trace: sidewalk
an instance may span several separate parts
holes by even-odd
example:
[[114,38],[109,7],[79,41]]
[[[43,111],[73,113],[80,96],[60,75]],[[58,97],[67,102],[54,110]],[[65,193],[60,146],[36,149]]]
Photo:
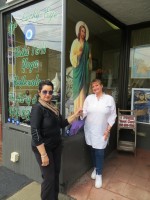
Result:
[[[76,181],[74,185],[67,191],[67,195],[59,194],[59,200],[118,200],[150,200],[150,150],[137,149],[137,154],[136,158],[132,153],[126,152],[120,152],[114,151],[105,161],[103,176],[103,184],[102,188],[98,189],[94,188],[94,180],[90,179],[91,170],[84,174],[80,179]],[[0,199],[3,200],[40,200],[40,184],[34,181],[27,184],[10,197]]]
[[40,184],[36,182],[34,182],[30,183],[30,184],[26,186],[22,189],[16,193],[12,196],[6,199],[9,200],[30,200],[28,199],[33,200],[40,200]]
[[[40,196],[40,192],[41,188],[40,184],[34,181],[23,175],[18,174],[11,170],[6,168],[6,167],[0,165],[0,200],[41,200]],[[70,196],[63,194],[59,194],[59,200],[73,200],[75,199],[70,197]]]
[[[9,200],[41,200],[40,195],[40,184],[36,182],[34,182],[30,183],[30,184],[26,186],[22,189],[16,193],[12,196],[6,199]],[[59,194],[59,200],[72,200],[74,199],[70,197],[62,194]]]

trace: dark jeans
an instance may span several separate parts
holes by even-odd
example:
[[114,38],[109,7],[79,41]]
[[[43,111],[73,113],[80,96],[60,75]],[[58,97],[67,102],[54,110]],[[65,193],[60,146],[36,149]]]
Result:
[[32,149],[35,155],[37,161],[40,167],[42,175],[43,181],[41,185],[41,199],[44,200],[58,200],[59,186],[59,177],[61,162],[61,158],[62,146],[60,145],[54,149],[50,150],[52,151],[47,151],[47,154],[49,158],[50,162],[51,163],[47,166],[41,166],[41,157],[36,147],[32,147]]
[[91,149],[91,154],[93,163],[93,167],[97,168],[96,169],[96,174],[101,175],[102,173],[104,161],[104,149],[97,149],[90,147]]

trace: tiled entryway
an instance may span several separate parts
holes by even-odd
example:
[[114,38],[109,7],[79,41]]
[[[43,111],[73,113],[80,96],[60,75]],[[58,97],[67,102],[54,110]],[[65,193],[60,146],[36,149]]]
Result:
[[116,151],[111,154],[105,161],[104,169],[103,174],[103,184],[102,188],[98,189],[94,188],[94,180],[90,179],[91,170],[88,172],[71,187],[67,193],[71,196],[78,200],[150,200],[150,151],[147,150],[137,149],[137,153],[136,158],[132,153],[128,152],[118,152]]

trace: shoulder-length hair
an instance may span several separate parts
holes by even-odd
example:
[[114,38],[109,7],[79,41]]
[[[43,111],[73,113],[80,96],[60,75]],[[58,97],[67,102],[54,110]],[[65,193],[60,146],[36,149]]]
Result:
[[[81,31],[82,27],[83,28],[85,29],[85,38],[86,38],[86,30],[85,26],[83,25],[82,24],[79,28],[78,37],[78,41],[80,39]],[[84,39],[84,40],[85,40],[85,39]]]

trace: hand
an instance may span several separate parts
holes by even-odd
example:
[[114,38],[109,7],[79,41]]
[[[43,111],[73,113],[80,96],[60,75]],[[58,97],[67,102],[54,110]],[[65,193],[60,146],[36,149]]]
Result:
[[81,116],[82,112],[83,112],[81,108],[79,108],[75,113],[67,118],[67,119],[70,125],[73,121],[77,120],[77,117]]
[[83,47],[80,47],[78,54],[78,56],[82,56],[81,55],[83,51]]
[[83,111],[82,108],[79,108],[76,112],[75,114],[78,118],[78,116],[82,116],[83,115]]
[[104,140],[106,141],[108,139],[109,135],[109,131],[107,130],[105,131],[103,137],[104,135]]
[[42,164],[40,165],[44,166],[48,166],[49,164],[49,159],[47,155],[44,157],[41,156],[41,157]]

